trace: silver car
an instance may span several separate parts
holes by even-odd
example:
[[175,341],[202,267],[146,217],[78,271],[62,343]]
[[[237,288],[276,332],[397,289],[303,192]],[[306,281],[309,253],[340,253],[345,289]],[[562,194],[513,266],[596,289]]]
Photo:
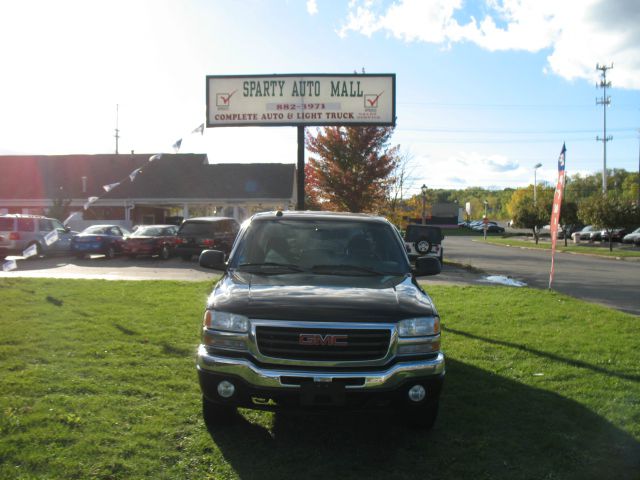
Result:
[[640,227],[628,234],[623,237],[622,242],[632,244],[630,243],[640,244]]
[[0,255],[4,256],[9,254],[31,256],[35,255],[39,256],[57,253],[70,253],[71,238],[77,233],[69,230],[58,219],[41,216],[17,214],[0,215]]

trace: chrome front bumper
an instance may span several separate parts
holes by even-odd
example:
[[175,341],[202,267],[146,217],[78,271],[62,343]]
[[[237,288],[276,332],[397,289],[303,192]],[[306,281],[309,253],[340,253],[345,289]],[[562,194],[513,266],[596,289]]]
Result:
[[300,388],[300,381],[327,382],[353,380],[345,388],[349,390],[361,390],[392,389],[413,378],[420,378],[443,375],[445,371],[445,359],[442,353],[438,353],[436,358],[428,360],[415,360],[398,362],[385,369],[377,369],[368,371],[360,369],[352,371],[344,370],[332,370],[329,366],[326,371],[279,369],[268,369],[257,366],[247,359],[217,356],[209,353],[204,345],[200,345],[197,355],[197,369],[202,372],[239,377],[252,386],[260,388],[272,388],[295,389]]

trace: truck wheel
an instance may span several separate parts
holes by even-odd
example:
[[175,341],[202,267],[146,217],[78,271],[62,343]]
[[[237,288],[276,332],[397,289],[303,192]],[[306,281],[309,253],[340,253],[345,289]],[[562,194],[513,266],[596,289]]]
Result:
[[208,400],[203,395],[202,400],[202,408],[204,421],[207,427],[213,427],[234,424],[238,419],[238,415],[237,408],[232,406],[215,403]]
[[439,405],[439,401],[434,401],[436,402],[429,403],[416,407],[408,408],[402,412],[406,424],[411,427],[425,430],[429,430],[434,426],[438,413]]
[[105,255],[106,259],[113,259],[115,256],[115,250],[113,246],[111,245],[110,244],[107,248],[106,252],[105,250]]

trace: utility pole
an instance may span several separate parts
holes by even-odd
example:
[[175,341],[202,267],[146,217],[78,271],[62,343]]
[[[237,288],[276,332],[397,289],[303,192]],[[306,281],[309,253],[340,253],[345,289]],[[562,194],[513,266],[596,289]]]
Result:
[[116,108],[116,121],[115,136],[114,136],[116,141],[115,146],[115,153],[116,155],[120,152],[118,151],[119,133],[118,125],[119,119],[119,106],[117,103]]
[[613,67],[613,63],[609,66],[597,64],[596,69],[601,71],[601,80],[599,84],[597,84],[597,88],[603,88],[603,97],[599,98],[596,98],[596,105],[603,105],[603,121],[604,129],[602,138],[598,136],[596,138],[597,141],[603,141],[603,164],[602,187],[603,194],[606,194],[607,188],[607,177],[606,154],[606,143],[612,140],[613,136],[607,136],[606,131],[606,113],[607,107],[611,102],[611,97],[607,97],[607,88],[611,88],[611,81],[607,82],[606,78],[607,70],[612,69]]

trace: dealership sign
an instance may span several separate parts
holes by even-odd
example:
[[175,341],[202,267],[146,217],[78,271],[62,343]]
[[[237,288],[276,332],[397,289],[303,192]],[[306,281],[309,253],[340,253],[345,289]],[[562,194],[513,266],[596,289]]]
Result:
[[238,126],[301,126],[362,125],[395,126],[395,74],[313,74],[309,75],[227,76],[207,76],[207,127]]

